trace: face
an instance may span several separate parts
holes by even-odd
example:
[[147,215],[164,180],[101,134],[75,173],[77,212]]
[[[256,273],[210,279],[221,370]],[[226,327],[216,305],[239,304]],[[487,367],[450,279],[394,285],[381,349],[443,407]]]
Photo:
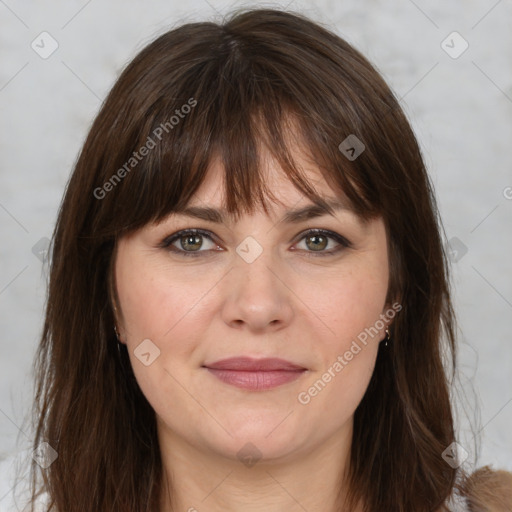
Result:
[[[354,411],[363,397],[373,371],[379,343],[385,336],[384,319],[391,306],[385,303],[388,286],[388,260],[386,230],[381,218],[365,223],[346,207],[335,211],[335,217],[329,214],[292,222],[283,218],[288,212],[313,204],[290,183],[271,159],[264,170],[278,200],[269,217],[261,210],[234,223],[229,217],[220,222],[173,214],[158,224],[149,225],[120,240],[115,260],[115,276],[120,309],[118,323],[121,338],[127,345],[133,370],[143,393],[156,412],[159,433],[165,432],[177,442],[185,442],[207,453],[232,458],[250,441],[268,459],[292,460],[340,432],[350,431]],[[223,168],[218,162],[211,165],[207,178],[188,206],[223,208]],[[215,362],[233,357],[278,358],[294,364],[297,369],[237,371],[232,367],[222,370],[212,368]],[[338,198],[312,165],[298,158],[316,191],[328,200]],[[193,228],[201,233],[186,233]]]

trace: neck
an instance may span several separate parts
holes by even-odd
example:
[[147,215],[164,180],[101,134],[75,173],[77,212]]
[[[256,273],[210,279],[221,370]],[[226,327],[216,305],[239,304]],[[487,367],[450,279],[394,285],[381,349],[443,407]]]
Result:
[[347,428],[334,434],[318,446],[311,446],[298,453],[272,460],[265,459],[241,461],[236,457],[230,458],[201,447],[193,446],[159,424],[159,439],[162,456],[164,481],[162,487],[160,512],[175,512],[179,511],[196,512],[210,511],[237,512],[254,512],[264,510],[268,512],[303,512],[307,510],[322,510],[326,512],[340,512],[340,507],[337,498],[339,491],[343,496],[343,482],[348,466],[352,428],[352,424]]

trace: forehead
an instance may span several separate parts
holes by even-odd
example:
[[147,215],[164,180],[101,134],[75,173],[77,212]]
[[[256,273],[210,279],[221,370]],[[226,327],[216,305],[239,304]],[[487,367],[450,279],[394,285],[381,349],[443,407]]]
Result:
[[[265,198],[271,203],[270,208],[276,210],[286,210],[310,205],[311,201],[297,188],[269,152],[262,152],[259,171],[266,188],[272,195]],[[188,203],[187,207],[191,208],[207,206],[223,210],[226,203],[226,180],[230,179],[222,162],[218,157],[213,157],[209,166],[205,178]],[[295,164],[300,166],[303,174],[314,191],[329,204],[334,207],[342,205],[349,209],[348,199],[342,191],[333,189],[326,181],[319,169],[312,161],[299,152],[293,155]]]

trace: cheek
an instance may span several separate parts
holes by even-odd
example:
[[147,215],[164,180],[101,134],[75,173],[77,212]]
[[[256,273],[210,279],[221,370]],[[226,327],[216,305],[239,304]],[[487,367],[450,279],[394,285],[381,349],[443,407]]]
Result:
[[173,330],[178,330],[180,322],[193,312],[195,305],[203,293],[195,282],[193,286],[183,286],[174,274],[146,265],[137,265],[135,261],[131,261],[129,265],[124,265],[122,260],[117,272],[118,293],[125,323],[128,344],[133,345],[146,338],[158,341],[170,335]]
[[362,399],[369,383],[374,369],[379,343],[384,336],[385,330],[381,317],[384,310],[388,284],[387,262],[384,258],[363,266],[353,266],[350,272],[343,273],[330,280],[325,293],[315,294],[311,303],[318,306],[315,310],[321,320],[322,330],[326,334],[318,338],[318,352],[322,353],[320,364],[312,374],[298,399],[300,403],[309,408],[308,414],[323,416],[326,421],[334,426],[344,422],[352,415]]
[[[163,417],[172,417],[175,410],[185,411],[189,409],[193,414],[193,404],[178,383],[187,381],[188,377],[183,361],[188,360],[196,345],[196,337],[190,335],[193,324],[195,335],[201,337],[201,325],[209,325],[205,320],[201,323],[201,298],[207,290],[195,283],[194,286],[179,280],[176,275],[164,270],[157,265],[149,265],[138,258],[137,251],[119,258],[116,273],[118,296],[123,316],[126,335],[126,343],[132,367],[137,381],[142,391],[154,409]],[[142,341],[147,339],[151,340],[160,351],[155,359],[146,367],[136,355],[141,352],[138,348]],[[146,343],[152,359],[155,349]],[[168,343],[173,340],[179,340],[179,343]]]
[[[387,272],[381,272],[380,265],[373,268],[366,268],[331,280],[325,293],[319,293],[311,300],[315,311],[327,329],[326,341],[330,347],[339,350],[346,350],[352,340],[356,339],[361,334],[360,338],[364,339],[364,333],[370,329],[373,337],[379,340],[384,336],[384,330],[379,319],[384,310],[388,284]],[[378,330],[377,334],[374,329]]]
[[[370,283],[365,280],[355,280],[349,283],[345,282],[345,286],[332,296],[332,302],[328,305],[329,311],[326,317],[330,319],[331,335],[325,338],[324,353],[324,368],[329,371],[329,375],[337,375],[332,380],[339,383],[338,390],[342,389],[342,394],[346,397],[353,393],[358,395],[365,391],[360,386],[366,387],[372,372],[379,344],[384,334],[379,318],[385,301],[386,291],[385,287],[377,293],[374,283]],[[330,378],[325,375],[325,381]]]

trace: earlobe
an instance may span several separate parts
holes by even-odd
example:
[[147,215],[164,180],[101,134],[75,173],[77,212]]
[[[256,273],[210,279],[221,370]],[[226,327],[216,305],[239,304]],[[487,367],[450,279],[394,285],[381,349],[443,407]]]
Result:
[[117,251],[117,244],[111,258],[109,277],[108,278],[110,301],[112,307],[114,323],[113,328],[117,339],[119,343],[125,344],[125,334],[122,327],[118,328],[120,324],[119,320],[120,316],[116,304],[118,304],[117,294],[115,287],[115,279],[114,275],[115,269],[115,262]]
[[387,347],[390,340],[390,333],[388,325],[385,330],[386,335],[382,341],[384,341],[384,347]]
[[117,339],[119,343],[125,343],[123,339],[122,339],[120,334],[118,330],[116,325],[114,323],[114,331]]
[[[116,306],[116,295],[112,294],[111,302],[113,317],[113,328],[117,339],[119,343],[125,343],[124,338],[125,340],[125,334],[121,324],[119,320],[120,315]],[[111,294],[113,291],[111,289]]]
[[121,343],[125,344],[125,334],[123,326],[122,328],[122,323],[119,322],[119,314],[114,300],[112,303],[114,322],[113,328],[117,339],[119,343]]
[[381,319],[385,321],[386,325],[385,332],[385,337],[380,341],[384,342],[384,346],[387,347],[391,341],[391,329],[394,323],[396,315],[402,310],[402,306],[399,301],[396,300],[392,302],[387,301],[384,312],[381,315]]

